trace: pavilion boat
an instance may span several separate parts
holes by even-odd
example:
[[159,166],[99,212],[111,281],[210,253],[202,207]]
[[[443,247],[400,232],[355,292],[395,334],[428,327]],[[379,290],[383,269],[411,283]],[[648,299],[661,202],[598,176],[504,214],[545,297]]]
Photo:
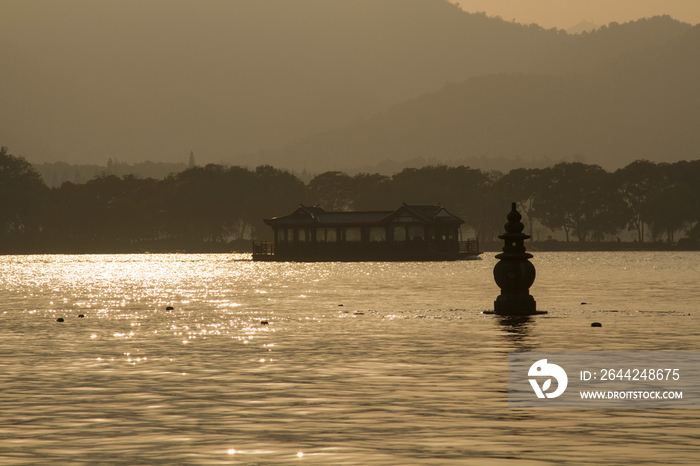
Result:
[[427,206],[410,206],[405,204],[395,211],[351,211],[329,212],[318,206],[310,207],[303,205],[289,215],[264,220],[274,231],[274,242],[253,242],[253,259],[261,261],[291,261],[308,262],[331,261],[447,261],[478,258],[481,253],[476,239],[460,241],[460,226],[465,222],[439,205]]

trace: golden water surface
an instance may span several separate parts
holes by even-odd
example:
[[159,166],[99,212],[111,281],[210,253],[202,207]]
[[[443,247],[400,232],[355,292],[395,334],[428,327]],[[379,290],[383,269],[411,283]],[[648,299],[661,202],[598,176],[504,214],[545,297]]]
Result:
[[[538,275],[531,292],[546,315],[523,322],[504,321],[481,312],[492,308],[499,291],[493,280],[493,253],[479,261],[420,263],[256,263],[246,255],[170,255],[0,256],[0,465],[55,464],[137,464],[497,465],[699,464],[700,452],[700,409],[607,409],[531,410],[507,408],[507,353],[511,351],[626,350],[698,350],[700,346],[700,253],[611,253],[540,253],[533,259]],[[590,328],[593,321],[603,323],[603,328]]]

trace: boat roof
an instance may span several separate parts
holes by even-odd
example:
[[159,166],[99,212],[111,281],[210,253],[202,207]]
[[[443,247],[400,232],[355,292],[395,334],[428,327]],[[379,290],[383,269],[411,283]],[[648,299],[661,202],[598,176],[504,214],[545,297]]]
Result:
[[309,225],[326,225],[330,226],[351,225],[378,225],[391,222],[420,223],[429,224],[454,224],[458,225],[464,223],[462,219],[452,214],[439,204],[427,206],[423,205],[412,206],[405,204],[395,211],[326,211],[318,205],[311,207],[302,205],[295,211],[289,215],[263,220],[266,224],[277,227],[286,226]]

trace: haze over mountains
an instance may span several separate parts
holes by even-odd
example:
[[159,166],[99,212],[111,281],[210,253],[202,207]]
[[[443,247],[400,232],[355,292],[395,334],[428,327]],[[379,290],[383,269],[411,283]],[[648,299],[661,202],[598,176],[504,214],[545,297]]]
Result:
[[[359,165],[369,165],[381,159],[409,160],[421,157],[455,162],[482,157],[518,157],[522,160],[572,158],[614,169],[638,159],[645,159],[668,162],[697,159],[700,155],[700,96],[697,89],[700,78],[700,27],[694,27],[662,46],[653,47],[643,52],[629,53],[612,62],[589,63],[589,71],[575,74],[496,74],[471,78],[461,83],[450,83],[440,90],[397,105],[387,112],[345,128],[289,145],[275,154],[280,158],[274,162],[293,161],[299,166],[332,168],[344,160]],[[649,20],[649,27],[666,19]],[[334,154],[335,159],[329,161],[328,154]]]
[[663,16],[605,28],[579,35],[467,13],[444,0],[328,0],[196,2],[182,0],[99,2],[79,0],[33,3],[41,8],[21,7],[22,2],[3,4],[0,22],[0,57],[4,69],[0,91],[0,143],[33,162],[105,163],[110,158],[131,162],[146,160],[184,162],[192,149],[200,163],[224,161],[252,165],[264,163],[317,172],[420,157],[443,161],[482,157],[563,158],[580,157],[611,169],[642,157],[662,161],[697,158],[700,151],[698,132],[700,42],[698,28]]

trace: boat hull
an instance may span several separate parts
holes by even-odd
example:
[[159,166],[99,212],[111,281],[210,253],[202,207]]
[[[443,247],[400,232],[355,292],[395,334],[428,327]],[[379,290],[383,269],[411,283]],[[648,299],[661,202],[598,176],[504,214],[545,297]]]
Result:
[[351,246],[343,245],[339,246],[335,245],[310,245],[306,247],[280,248],[268,243],[267,246],[255,245],[253,259],[258,261],[297,262],[357,262],[376,261],[380,262],[401,261],[451,261],[476,259],[482,253],[475,248],[439,247],[433,243],[426,245],[403,245],[390,247],[386,245],[355,245]]

